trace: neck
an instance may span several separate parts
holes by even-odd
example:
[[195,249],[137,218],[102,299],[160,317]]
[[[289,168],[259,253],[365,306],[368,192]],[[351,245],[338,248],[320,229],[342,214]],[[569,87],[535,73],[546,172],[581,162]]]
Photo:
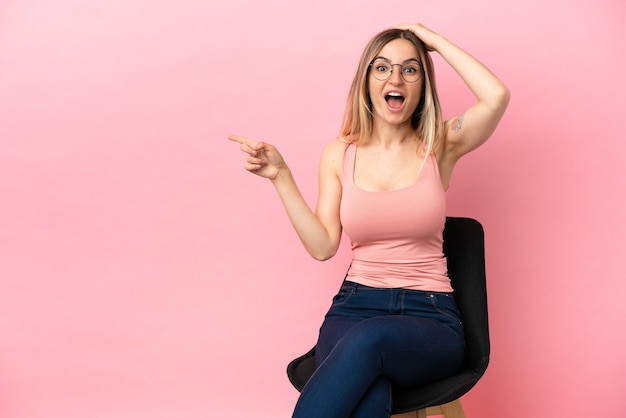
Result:
[[374,123],[370,140],[370,143],[387,147],[399,145],[407,142],[408,141],[415,141],[417,137],[415,132],[410,124],[394,125]]

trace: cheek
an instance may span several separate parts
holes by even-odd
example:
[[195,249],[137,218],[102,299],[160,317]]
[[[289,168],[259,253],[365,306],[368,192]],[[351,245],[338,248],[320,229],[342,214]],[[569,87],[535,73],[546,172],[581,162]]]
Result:
[[377,90],[375,85],[369,82],[366,90],[368,95],[370,99],[376,94]]

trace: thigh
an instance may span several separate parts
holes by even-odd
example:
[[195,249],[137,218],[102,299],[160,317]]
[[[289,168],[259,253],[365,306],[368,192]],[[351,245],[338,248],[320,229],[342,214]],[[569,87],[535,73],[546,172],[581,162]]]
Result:
[[[328,317],[321,328],[316,353],[316,362],[318,367],[334,349],[350,356],[358,354],[371,361],[381,361],[377,374],[387,376],[396,384],[403,386],[421,384],[453,375],[461,367],[465,354],[465,342],[462,336],[444,323],[434,319],[410,316],[387,315],[362,320],[340,317]],[[370,367],[364,364],[359,367]]]
[[356,323],[360,322],[360,319],[337,317],[326,317],[320,329],[315,353],[316,357],[316,366],[318,367],[327,357],[340,340],[341,340]]
[[338,293],[333,298],[331,306],[327,313],[320,329],[316,349],[316,365],[319,366],[337,344],[348,332],[355,324],[367,319],[388,314],[388,310],[384,309],[385,305],[386,291],[382,289],[369,288],[350,282],[344,282]]
[[465,355],[465,343],[462,337],[447,325],[435,319],[409,316],[387,315],[356,321],[350,321],[343,318],[330,317],[325,321],[316,351],[316,359],[318,367],[325,361],[324,365],[336,371],[345,366],[348,370],[344,372],[356,376],[367,374],[368,378],[383,376],[389,379],[396,386],[414,386],[442,379],[452,375],[460,369]]
[[320,330],[316,351],[316,363],[318,367],[336,347],[343,353],[363,354],[368,358],[383,359],[379,374],[388,376],[394,383],[411,385],[434,380],[450,375],[457,371],[464,359],[465,347],[463,331],[459,319],[454,313],[456,308],[453,298],[443,297],[447,295],[427,292],[371,288],[346,281],[333,301]]
[[375,355],[369,357],[380,360],[380,375],[388,377],[395,385],[410,386],[422,384],[445,378],[457,372],[463,363],[465,352],[465,342],[462,336],[445,324],[435,319],[409,316],[390,315],[367,319],[355,325],[347,333],[341,345],[348,343],[352,346],[349,350],[371,350]]

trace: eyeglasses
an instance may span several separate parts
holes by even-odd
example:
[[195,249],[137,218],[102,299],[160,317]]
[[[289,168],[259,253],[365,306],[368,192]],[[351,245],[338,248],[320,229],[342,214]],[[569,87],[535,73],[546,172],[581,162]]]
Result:
[[402,69],[400,73],[404,81],[411,83],[415,82],[421,77],[421,66],[417,61],[413,61],[403,64],[393,64],[387,60],[382,58],[376,58],[369,66],[371,69],[372,74],[377,80],[382,81],[389,79],[393,71],[393,66],[398,66]]

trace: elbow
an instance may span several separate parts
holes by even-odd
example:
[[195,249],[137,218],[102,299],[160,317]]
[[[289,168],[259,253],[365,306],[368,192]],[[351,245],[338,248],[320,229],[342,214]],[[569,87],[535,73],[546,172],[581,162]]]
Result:
[[505,85],[501,84],[498,88],[493,88],[490,93],[490,96],[484,103],[489,112],[500,117],[504,114],[505,111],[508,106],[510,99],[510,91]]
[[498,102],[499,102],[502,109],[506,109],[509,103],[511,94],[509,89],[504,85],[502,85],[497,97],[498,97]]
[[337,248],[332,248],[330,249],[314,251],[309,251],[309,253],[312,257],[313,258],[318,261],[325,261],[331,258],[336,254],[337,250]]

